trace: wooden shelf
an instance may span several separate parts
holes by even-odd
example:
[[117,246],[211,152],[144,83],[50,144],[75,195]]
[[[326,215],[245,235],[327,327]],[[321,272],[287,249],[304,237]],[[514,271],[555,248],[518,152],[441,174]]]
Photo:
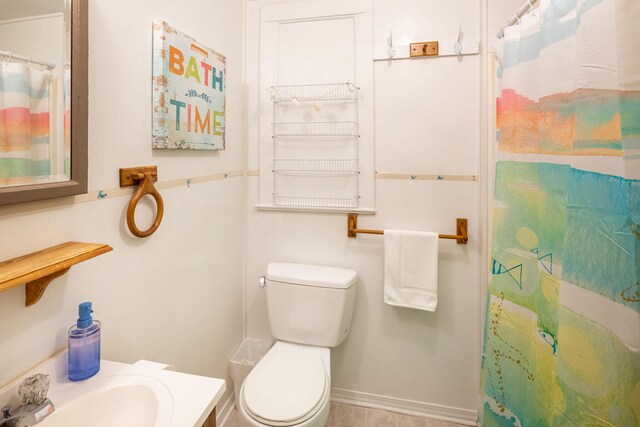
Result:
[[25,284],[25,306],[30,306],[39,301],[50,282],[68,271],[71,266],[113,250],[109,245],[103,244],[76,242],[68,242],[0,263],[0,292]]

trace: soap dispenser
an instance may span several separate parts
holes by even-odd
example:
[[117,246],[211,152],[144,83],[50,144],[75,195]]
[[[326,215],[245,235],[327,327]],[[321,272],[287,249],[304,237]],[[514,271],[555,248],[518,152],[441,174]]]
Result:
[[79,317],[76,324],[72,325],[69,329],[68,334],[68,378],[73,381],[80,381],[91,377],[99,371],[100,367],[100,322],[92,318],[92,302],[84,302],[79,305]]

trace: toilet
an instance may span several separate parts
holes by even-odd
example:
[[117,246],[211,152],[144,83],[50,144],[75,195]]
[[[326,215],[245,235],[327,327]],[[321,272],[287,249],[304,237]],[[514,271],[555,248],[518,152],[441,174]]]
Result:
[[239,426],[246,427],[279,426],[324,427],[329,411],[329,398],[331,386],[330,369],[330,348],[339,346],[348,335],[355,304],[357,273],[352,270],[313,265],[286,263],[270,263],[267,268],[266,283],[267,306],[272,334],[278,340],[249,374],[241,387],[237,404]]

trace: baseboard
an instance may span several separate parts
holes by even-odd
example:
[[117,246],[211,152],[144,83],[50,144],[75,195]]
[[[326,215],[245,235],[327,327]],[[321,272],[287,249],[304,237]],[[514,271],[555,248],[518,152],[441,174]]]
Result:
[[234,401],[234,393],[231,393],[227,398],[225,402],[221,406],[220,402],[216,407],[217,412],[216,415],[216,426],[223,427],[227,420],[233,412],[235,408]]
[[332,388],[331,395],[331,400],[335,402],[372,408],[381,409],[403,414],[417,416],[446,421],[472,426],[477,426],[477,411],[452,407],[436,404],[373,394],[337,388]]

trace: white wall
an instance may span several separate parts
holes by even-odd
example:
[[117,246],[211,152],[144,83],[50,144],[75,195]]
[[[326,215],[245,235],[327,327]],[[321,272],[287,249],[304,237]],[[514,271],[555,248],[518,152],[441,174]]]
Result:
[[[476,408],[479,369],[478,268],[480,249],[478,235],[478,182],[376,179],[376,216],[360,216],[358,225],[364,228],[394,228],[454,233],[456,217],[468,217],[470,240],[468,246],[442,240],[440,244],[439,280],[440,290],[438,311],[431,313],[387,306],[382,301],[383,271],[383,242],[379,236],[360,235],[355,239],[346,238],[346,215],[257,211],[258,178],[251,175],[248,179],[246,287],[247,291],[247,332],[249,336],[270,336],[264,293],[256,284],[270,261],[315,263],[356,269],[360,277],[355,315],[349,337],[341,346],[332,351],[332,385],[336,388],[388,397],[393,401],[414,401],[428,410],[442,405],[461,415],[473,418]],[[455,57],[375,62],[374,68],[375,146],[376,159],[375,168],[378,173],[477,175],[480,136],[480,56],[466,56],[461,63]],[[442,2],[435,0],[374,0],[374,45],[384,45],[391,29],[395,44],[407,44],[413,41],[456,39],[460,23],[468,40],[480,38],[480,3],[461,0]],[[254,125],[258,106],[256,66],[259,54],[252,30],[261,2],[249,2],[247,28],[248,169],[258,169],[258,144]],[[363,44],[358,48],[371,49],[371,45]]]
[[[14,20],[0,20],[0,50],[6,51],[38,61],[45,61],[56,64],[54,75],[61,76],[59,69],[63,67],[66,53],[65,38],[65,29],[64,14],[60,13],[36,16]],[[3,56],[2,60],[9,60]]]
[[[114,248],[112,252],[73,267],[70,272],[53,282],[39,303],[29,308],[24,308],[24,286],[0,294],[0,385],[66,346],[67,329],[77,318],[77,303],[93,300],[96,318],[103,322],[102,349],[104,358],[126,362],[147,359],[173,364],[180,371],[226,378],[228,360],[242,339],[242,318],[243,184],[241,176],[186,186],[186,179],[243,169],[242,44],[243,5],[241,0],[228,1],[111,0],[89,2],[89,196],[12,206],[0,207],[0,259],[5,260],[70,240],[107,243]],[[226,122],[227,150],[223,152],[151,151],[151,81],[152,23],[154,19],[163,19],[227,57],[227,109]],[[124,215],[130,196],[117,197],[118,167],[158,165],[160,181],[181,180],[178,186],[161,190],[165,203],[165,217],[158,231],[148,239],[131,238],[124,224]],[[99,189],[111,194],[103,201],[94,197]]]
[[[487,3],[487,30],[489,41],[491,42],[496,40],[496,35],[500,28],[504,26],[508,20],[514,17],[515,12],[526,3],[526,0],[489,0]],[[488,47],[488,51],[494,51],[490,43]]]
[[0,0],[0,20],[4,20],[21,18],[45,14],[63,13],[67,0],[30,0],[26,2],[22,0]]

